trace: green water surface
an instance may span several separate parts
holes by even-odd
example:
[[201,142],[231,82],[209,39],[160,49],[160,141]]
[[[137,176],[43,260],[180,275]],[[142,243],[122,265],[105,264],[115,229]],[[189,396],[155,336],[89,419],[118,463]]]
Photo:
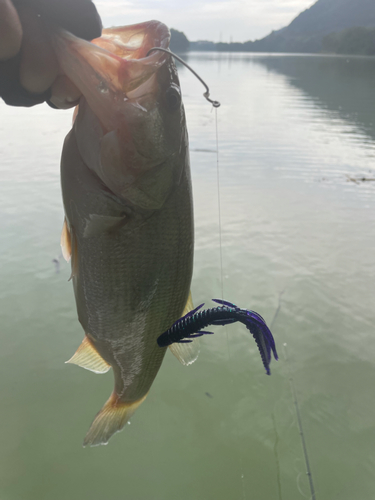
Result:
[[[198,53],[191,53],[186,58],[210,85],[212,98],[222,101],[218,113],[222,270],[220,260],[215,121],[215,113],[202,97],[203,88],[185,68],[179,68],[189,128],[196,225],[195,265],[192,287],[194,302],[211,305],[210,299],[221,296],[221,273],[225,299],[258,311],[272,327],[281,360],[271,363],[272,377],[266,376],[254,342],[242,324],[216,328],[214,335],[202,340],[199,361],[185,368],[168,352],[148,397],[127,426],[104,447],[82,448],[82,440],[93,418],[112,391],[112,374],[98,375],[64,363],[81,343],[83,332],[77,320],[68,264],[60,258],[59,241],[63,218],[59,179],[59,160],[63,139],[70,127],[72,111],[53,111],[45,105],[30,109],[0,108],[0,500],[293,500],[314,498],[321,500],[373,500],[375,496],[375,224],[375,58]],[[302,443],[301,428],[311,472],[309,477]],[[57,274],[54,258],[61,263]]]

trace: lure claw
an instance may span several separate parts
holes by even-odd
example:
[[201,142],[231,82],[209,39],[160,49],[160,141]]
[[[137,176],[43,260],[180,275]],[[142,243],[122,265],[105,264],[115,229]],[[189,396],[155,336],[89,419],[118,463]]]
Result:
[[193,310],[186,314],[184,317],[185,318],[189,317],[193,315],[200,309],[203,307],[204,303],[202,303]]
[[234,304],[229,302],[222,299],[212,299],[212,301],[222,305],[224,305],[228,307],[232,307],[236,308],[238,307]]

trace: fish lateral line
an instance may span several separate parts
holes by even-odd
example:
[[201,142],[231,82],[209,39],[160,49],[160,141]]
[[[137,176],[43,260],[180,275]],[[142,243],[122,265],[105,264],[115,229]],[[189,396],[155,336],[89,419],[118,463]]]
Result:
[[219,299],[213,299],[214,302],[221,304],[217,307],[201,310],[203,303],[193,311],[185,315],[178,320],[166,331],[158,337],[157,342],[160,347],[165,347],[175,343],[190,343],[194,338],[213,333],[208,331],[202,330],[210,325],[215,325],[223,326],[237,322],[243,323],[253,336],[258,348],[266,373],[270,375],[270,365],[272,354],[275,360],[278,360],[278,356],[275,343],[273,336],[264,319],[257,312],[247,309],[243,309],[229,302]]

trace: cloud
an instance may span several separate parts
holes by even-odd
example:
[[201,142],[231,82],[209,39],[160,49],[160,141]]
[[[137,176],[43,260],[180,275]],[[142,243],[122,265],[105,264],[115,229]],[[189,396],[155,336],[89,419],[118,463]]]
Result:
[[127,0],[98,0],[96,4],[105,26],[132,24],[153,19],[157,19],[174,28],[184,32],[190,40],[206,39],[216,41],[229,41],[230,36],[234,41],[241,41],[252,40],[263,37],[271,32],[289,24],[295,16],[313,4],[313,0],[217,0],[213,1],[195,0],[141,0],[137,1]]

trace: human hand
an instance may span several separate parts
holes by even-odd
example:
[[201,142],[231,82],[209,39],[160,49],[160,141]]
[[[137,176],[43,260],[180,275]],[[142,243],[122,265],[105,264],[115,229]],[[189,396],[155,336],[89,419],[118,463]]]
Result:
[[0,0],[0,95],[7,104],[18,106],[32,106],[46,100],[52,107],[67,108],[75,105],[80,96],[80,92],[68,78],[60,73],[58,63],[50,43],[46,25],[56,25],[65,29],[82,38],[90,40],[101,35],[101,21],[94,5],[90,0],[12,0]]

